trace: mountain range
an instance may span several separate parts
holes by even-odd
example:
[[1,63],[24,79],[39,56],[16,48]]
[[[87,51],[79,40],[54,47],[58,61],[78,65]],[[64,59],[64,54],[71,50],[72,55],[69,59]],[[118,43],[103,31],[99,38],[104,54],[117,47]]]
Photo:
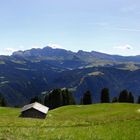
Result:
[[111,55],[94,51],[88,52],[81,50],[74,52],[63,49],[54,49],[48,46],[41,49],[34,49],[23,51],[19,51],[15,52],[10,56],[0,56],[0,93],[5,97],[6,101],[9,106],[21,106],[29,102],[31,98],[39,95],[45,91],[49,91],[55,88],[69,88],[73,93],[78,103],[83,94],[86,90],[90,90],[92,94],[93,100],[96,104],[100,99],[100,93],[102,88],[107,87],[110,89],[111,98],[118,95],[121,90],[127,89],[133,93],[136,99],[140,94],[140,56],[127,56]]

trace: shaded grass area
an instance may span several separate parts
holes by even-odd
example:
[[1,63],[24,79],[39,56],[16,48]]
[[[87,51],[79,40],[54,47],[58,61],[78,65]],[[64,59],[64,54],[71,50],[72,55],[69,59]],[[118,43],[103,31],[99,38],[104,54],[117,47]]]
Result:
[[48,117],[44,120],[36,119],[31,119],[19,118],[20,110],[11,108],[0,108],[0,139],[7,140],[47,140],[103,140],[140,140],[140,113],[138,110],[140,109],[140,105],[134,104],[94,104],[96,105],[76,106],[67,106],[58,108],[54,110],[49,111]]

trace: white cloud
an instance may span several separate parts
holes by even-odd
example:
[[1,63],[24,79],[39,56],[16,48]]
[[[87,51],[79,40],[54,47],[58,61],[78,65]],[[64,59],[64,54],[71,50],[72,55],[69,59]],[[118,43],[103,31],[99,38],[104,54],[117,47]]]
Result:
[[9,53],[11,53],[17,50],[13,48],[5,48],[5,51]]
[[14,52],[18,50],[17,49],[10,47],[6,47],[8,48],[4,48],[0,49],[1,54],[0,55],[10,55]]
[[35,45],[29,46],[31,47],[26,47],[23,45],[19,45],[19,46],[15,48],[13,47],[14,48],[11,47],[5,48],[2,50],[0,51],[4,53],[1,54],[6,55],[10,55],[14,52],[17,51],[22,50],[22,51],[34,48],[40,48],[40,46]]
[[106,49],[101,50],[99,51],[104,53],[117,55],[130,56],[140,55],[140,50],[138,46],[133,47],[132,45],[128,44],[123,44],[125,45],[120,45],[112,47],[111,46]]
[[133,50],[133,47],[131,45],[127,44],[123,45],[121,45],[113,47],[114,49],[125,50]]
[[50,43],[46,46],[48,46],[55,49],[57,48],[64,49],[61,45],[57,44],[54,44]]

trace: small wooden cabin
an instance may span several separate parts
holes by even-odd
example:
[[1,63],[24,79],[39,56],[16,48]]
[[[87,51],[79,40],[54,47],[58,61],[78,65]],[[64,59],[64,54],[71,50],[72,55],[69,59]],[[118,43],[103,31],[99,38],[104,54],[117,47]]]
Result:
[[22,108],[20,117],[32,118],[36,118],[45,119],[48,112],[49,108],[37,102],[34,103],[26,105]]

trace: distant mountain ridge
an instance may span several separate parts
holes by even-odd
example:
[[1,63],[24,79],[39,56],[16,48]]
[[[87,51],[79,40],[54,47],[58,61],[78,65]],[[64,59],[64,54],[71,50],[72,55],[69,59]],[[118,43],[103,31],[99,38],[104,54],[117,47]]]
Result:
[[40,94],[44,91],[48,91],[57,88],[65,88],[73,89],[75,96],[78,102],[85,91],[89,89],[92,93],[94,102],[99,102],[100,94],[100,90],[104,87],[110,88],[111,93],[111,97],[117,96],[118,93],[125,88],[133,92],[134,96],[137,98],[140,94],[140,88],[139,84],[140,78],[140,56],[132,56],[128,57],[112,55],[107,54],[93,51],[89,52],[83,51],[74,52],[63,49],[54,49],[50,47],[46,47],[42,49],[33,49],[25,51],[19,51],[15,52],[10,56],[0,56],[0,92],[5,98],[9,106],[20,106],[28,103],[31,98]]
[[140,60],[140,55],[134,56],[127,56],[113,55],[99,52],[95,51],[88,52],[86,51],[80,50],[77,52],[73,52],[68,50],[57,48],[55,48],[55,49],[48,46],[41,49],[34,49],[23,51],[18,51],[13,53],[12,56],[25,57],[34,57],[41,58],[46,57],[47,60],[49,57],[63,60],[65,59],[70,60],[74,58],[75,58],[79,59],[78,58],[82,60],[83,57],[87,59],[88,61],[91,57],[94,61],[96,59],[100,60],[115,61],[129,62],[130,61],[135,62],[139,62]]
[[22,57],[26,56],[24,57],[35,56],[47,56],[51,55],[52,57],[53,52],[55,56],[60,55],[66,56],[65,55],[65,54],[74,55],[81,54],[79,55],[84,54],[86,55],[87,54],[92,56],[94,55],[95,57],[104,58],[112,59],[113,58],[138,58],[140,59],[140,55],[133,56],[129,56],[113,55],[104,53],[95,51],[91,51],[91,52],[80,50],[76,52],[74,52],[72,51],[59,48],[53,48],[49,46],[47,46],[41,49],[42,48],[33,48],[29,50],[21,51],[12,52],[14,53],[11,55],[16,56],[24,56]]

